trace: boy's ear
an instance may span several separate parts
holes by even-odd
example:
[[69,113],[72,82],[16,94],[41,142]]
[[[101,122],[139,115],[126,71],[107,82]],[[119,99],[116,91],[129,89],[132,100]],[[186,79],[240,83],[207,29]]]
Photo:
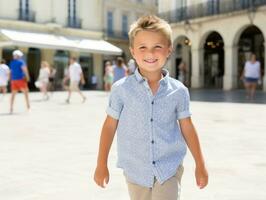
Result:
[[171,55],[173,51],[173,47],[171,45],[169,48],[169,52],[167,57],[168,59]]
[[132,47],[129,47],[130,52],[133,58],[134,58],[134,52]]

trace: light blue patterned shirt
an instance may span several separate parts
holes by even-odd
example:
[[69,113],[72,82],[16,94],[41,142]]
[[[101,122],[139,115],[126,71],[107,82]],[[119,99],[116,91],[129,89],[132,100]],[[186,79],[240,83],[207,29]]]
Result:
[[164,78],[160,79],[160,85],[157,93],[153,95],[147,81],[141,75],[137,69],[133,75],[124,78],[116,82],[112,87],[108,106],[106,111],[108,115],[115,119],[119,120],[117,128],[117,135],[118,167],[123,169],[126,176],[130,182],[147,187],[153,187],[155,177],[161,184],[176,174],[178,166],[181,164],[186,153],[186,144],[183,137],[177,120],[190,117],[189,102],[189,96],[188,89],[180,82],[170,77],[168,71],[163,69]]

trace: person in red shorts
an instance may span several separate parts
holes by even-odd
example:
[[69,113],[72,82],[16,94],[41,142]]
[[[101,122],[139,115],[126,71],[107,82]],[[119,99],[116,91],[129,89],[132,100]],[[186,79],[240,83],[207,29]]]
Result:
[[29,80],[29,75],[27,67],[25,63],[22,59],[23,54],[20,50],[16,50],[14,51],[13,52],[13,59],[10,64],[11,78],[11,91],[12,91],[11,95],[10,110],[10,114],[14,113],[13,112],[13,106],[16,93],[20,91],[24,93],[26,102],[27,109],[29,110],[30,108],[29,97],[28,92],[29,92],[27,83]]

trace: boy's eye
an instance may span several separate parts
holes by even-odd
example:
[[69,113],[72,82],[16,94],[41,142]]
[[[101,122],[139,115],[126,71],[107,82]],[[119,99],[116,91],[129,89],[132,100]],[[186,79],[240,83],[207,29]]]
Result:
[[160,49],[163,47],[158,45],[156,46],[155,47],[155,48]]
[[138,48],[142,50],[145,49],[145,46],[141,46],[141,47]]

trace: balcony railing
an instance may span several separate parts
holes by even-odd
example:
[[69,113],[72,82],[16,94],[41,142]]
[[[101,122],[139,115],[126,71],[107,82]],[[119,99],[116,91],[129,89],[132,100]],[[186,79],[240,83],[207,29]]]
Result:
[[118,31],[104,30],[105,37],[109,38],[110,39],[117,39],[128,40],[128,33],[123,31]]
[[26,21],[35,22],[35,12],[31,10],[23,9],[18,9],[19,17],[18,15],[18,20]]
[[82,25],[82,20],[80,18],[74,17],[68,17],[67,20],[67,26],[73,28],[81,28],[82,27],[81,23]]
[[170,12],[161,13],[160,16],[165,19],[169,22],[172,23],[184,21],[191,19],[199,18],[204,17],[222,14],[230,13],[243,10],[248,10],[255,11],[257,7],[261,6],[266,5],[266,0],[223,0],[217,1],[219,0],[216,0],[212,1],[208,1],[207,3],[203,3],[190,6],[186,7],[184,7],[169,11]]

